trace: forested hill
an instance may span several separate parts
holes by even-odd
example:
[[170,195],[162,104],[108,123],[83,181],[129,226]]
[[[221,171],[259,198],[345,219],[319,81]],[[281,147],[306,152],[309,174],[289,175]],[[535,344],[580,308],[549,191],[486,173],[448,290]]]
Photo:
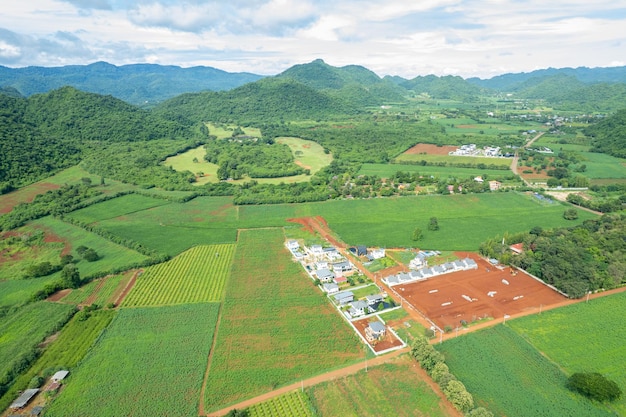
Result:
[[207,90],[219,91],[231,89],[262,78],[262,76],[249,73],[231,73],[210,67],[202,67],[183,68],[176,66],[166,66],[151,64],[137,64],[117,66],[104,62],[97,62],[89,65],[75,65],[60,67],[38,67],[12,68],[0,66],[0,87],[14,87],[21,95],[28,96],[38,93],[44,93],[65,86],[72,86],[81,90],[105,95],[109,94],[135,105],[154,104],[183,93]]
[[354,65],[339,67],[332,67],[319,58],[311,63],[296,65],[277,75],[276,78],[286,78],[291,79],[317,90],[326,92],[334,97],[346,100],[353,104],[364,106],[380,105],[386,102],[394,102],[403,101],[407,91],[389,80],[383,79],[365,67]]
[[241,124],[251,123],[260,125],[269,122],[275,122],[284,119],[311,119],[340,114],[352,114],[357,111],[355,106],[344,100],[329,95],[288,78],[266,78],[226,92],[205,92],[181,95],[159,105],[153,109],[154,113],[172,120],[179,120],[182,114],[191,123],[210,121],[228,122],[235,121]]
[[411,90],[418,95],[425,93],[434,98],[441,99],[451,99],[464,100],[476,98],[480,95],[490,94],[492,91],[472,84],[460,77],[456,76],[447,76],[439,77],[432,75],[426,76],[419,76],[401,83],[400,85],[407,90]]
[[606,153],[621,158],[626,158],[626,109],[624,109],[586,129],[585,133],[594,137],[593,142],[594,150],[600,152]]
[[6,188],[7,183],[16,188],[47,176],[55,170],[76,164],[83,158],[86,147],[96,143],[129,142],[146,141],[155,139],[192,138],[194,134],[192,129],[177,122],[164,120],[153,114],[112,97],[82,92],[69,86],[44,94],[31,96],[30,98],[21,98],[0,94],[0,178],[0,188]]

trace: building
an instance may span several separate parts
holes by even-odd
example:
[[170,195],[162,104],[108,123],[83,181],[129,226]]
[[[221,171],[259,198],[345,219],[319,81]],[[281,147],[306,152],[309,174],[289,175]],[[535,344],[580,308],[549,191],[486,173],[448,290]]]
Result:
[[369,341],[379,340],[385,336],[386,332],[386,327],[382,322],[378,321],[374,321],[369,323],[368,327],[365,329],[366,339]]
[[334,294],[338,292],[339,290],[339,286],[335,283],[324,283],[322,287],[324,291],[325,292],[329,294]]
[[39,391],[39,389],[26,389],[10,406],[10,408],[14,410],[20,409],[25,407],[30,401]]
[[354,299],[354,294],[350,291],[344,291],[338,293],[334,295],[335,302],[341,305],[344,305],[353,301]]
[[332,268],[334,272],[344,272],[351,271],[352,269],[352,265],[347,261],[343,261],[339,262],[336,262],[332,264]]
[[368,306],[369,305],[370,306],[378,303],[383,302],[384,299],[381,294],[377,294],[373,295],[369,295],[365,297]]
[[332,281],[335,277],[335,273],[327,269],[320,269],[315,271],[315,273],[318,279],[322,282],[328,282]]

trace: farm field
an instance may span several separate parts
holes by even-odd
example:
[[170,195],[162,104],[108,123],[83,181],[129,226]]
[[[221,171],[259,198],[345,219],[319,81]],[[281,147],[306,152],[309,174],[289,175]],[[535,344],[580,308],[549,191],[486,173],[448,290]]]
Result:
[[402,297],[434,322],[442,329],[447,326],[453,329],[461,326],[461,320],[470,323],[483,318],[501,318],[507,315],[512,315],[526,311],[539,311],[540,306],[554,305],[567,300],[564,296],[520,271],[513,277],[507,267],[503,272],[476,256],[471,256],[478,265],[478,269],[448,273],[412,283],[394,286],[390,289]]
[[[333,159],[332,155],[324,152],[324,148],[316,142],[293,137],[280,137],[276,139],[277,143],[288,145],[294,155],[296,164],[306,169],[309,169],[312,175],[331,163]],[[311,176],[306,176],[307,180]]]
[[138,277],[135,285],[122,304],[123,307],[156,306],[190,303],[222,301],[223,297],[223,289],[230,272],[235,247],[232,243],[221,245],[210,245],[194,247],[167,262],[146,268],[145,272]]
[[580,152],[580,153],[584,159],[582,163],[586,165],[587,169],[583,174],[591,179],[602,179],[611,178],[622,179],[626,178],[626,160],[608,155],[604,154],[589,152]]
[[85,223],[92,223],[104,220],[111,219],[121,216],[143,211],[156,207],[168,204],[167,200],[153,198],[137,194],[130,194],[109,200],[74,211],[67,216]]
[[59,397],[50,406],[45,415],[59,417],[117,417],[121,415],[143,415],[185,417],[196,416],[204,371],[217,319],[219,304],[200,304],[147,308],[121,309],[96,345],[71,375]]
[[390,178],[399,171],[405,172],[418,173],[424,176],[433,176],[443,178],[473,178],[477,176],[481,176],[487,179],[492,179],[500,177],[514,175],[510,170],[501,170],[470,168],[448,167],[414,165],[410,164],[363,164],[357,175],[375,175],[384,178]]
[[76,264],[82,277],[98,272],[115,268],[119,268],[146,260],[148,257],[137,252],[112,242],[93,233],[88,232],[81,228],[51,217],[46,217],[31,222],[31,225],[43,230],[46,234],[50,233],[66,243],[64,253],[73,253],[78,260],[80,258],[69,250],[72,248],[82,246],[95,249],[101,259],[94,262],[81,261]]
[[476,404],[487,408],[496,415],[505,415],[509,417],[548,416],[560,417],[565,416],[613,416],[614,414],[579,395],[571,392],[565,387],[567,376],[553,363],[509,327],[502,325],[482,330],[460,337],[447,340],[436,348],[444,354],[450,370],[466,387],[473,396]]
[[7,408],[13,400],[19,396],[19,392],[25,389],[32,378],[51,368],[63,368],[71,371],[83,357],[106,326],[110,323],[116,312],[112,310],[101,310],[92,312],[87,320],[78,320],[76,316],[64,327],[54,342],[47,348],[39,359],[32,365],[28,371],[20,376],[12,387],[0,399],[0,410]]
[[497,166],[506,167],[510,166],[512,161],[511,158],[482,157],[466,156],[423,154],[418,154],[404,153],[395,158],[395,161],[399,163],[408,162],[416,162],[425,161],[428,163],[469,164],[477,165],[482,164],[486,165],[487,169],[490,165]]
[[301,391],[294,391],[294,392],[280,396],[275,398],[252,406],[248,408],[249,416],[252,417],[292,417],[296,416],[301,417],[313,417],[313,415],[308,397]]
[[413,369],[414,362],[406,355],[399,358],[397,363],[392,363],[370,368],[353,375],[315,386],[307,390],[317,414],[325,417],[338,416],[346,417],[385,416],[421,416],[438,417],[451,416],[442,406],[440,399],[434,391],[421,378]]
[[39,343],[43,342],[46,337],[56,331],[65,324],[74,312],[75,308],[71,306],[40,301],[26,305],[13,314],[0,318],[0,382],[10,384],[13,378],[13,369],[20,366],[20,362],[33,359],[32,355]]
[[109,302],[113,304],[135,271],[131,270],[124,273],[105,277],[93,281],[79,288],[71,290],[71,292],[61,299],[60,302],[72,304],[96,304],[101,307],[106,306]]
[[[626,355],[626,347],[623,342],[623,336],[626,331],[626,325],[621,314],[615,312],[623,311],[626,300],[626,293],[621,293],[593,299],[586,303],[580,303],[542,313],[541,316],[529,316],[507,322],[516,332],[562,368],[569,374],[588,371],[599,372],[618,383],[622,391],[626,391],[626,363],[622,360]],[[626,415],[626,398],[623,398],[610,406],[621,415]]]
[[206,388],[205,407],[207,412],[219,409],[281,386],[354,361],[364,357],[364,351],[356,336],[305,274],[300,265],[293,262],[284,244],[284,235],[282,229],[241,230],[234,258],[231,276],[227,284],[216,343],[209,369],[209,376]]
[[51,284],[58,279],[58,275],[52,275],[40,278],[33,278],[25,280],[14,280],[0,281],[0,307],[11,306],[21,304],[28,300],[38,291],[43,289],[46,285]]

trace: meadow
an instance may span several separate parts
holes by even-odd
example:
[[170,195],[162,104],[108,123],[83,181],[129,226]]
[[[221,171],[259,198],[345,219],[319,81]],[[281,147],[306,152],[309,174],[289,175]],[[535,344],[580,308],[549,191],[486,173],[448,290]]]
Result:
[[204,145],[198,147],[168,158],[164,161],[163,165],[172,167],[176,171],[189,171],[196,175],[196,181],[193,185],[202,185],[211,182],[218,182],[219,180],[217,176],[218,165],[208,162],[204,159],[206,152]]
[[381,416],[419,416],[442,417],[451,415],[442,407],[439,397],[421,377],[412,368],[411,360],[405,355],[396,362],[370,368],[350,376],[317,385],[307,390],[318,415],[325,416],[360,417],[370,416],[374,417]]
[[[618,312],[623,311],[626,300],[626,292],[594,299],[586,303],[580,303],[542,313],[540,316],[534,315],[507,322],[515,331],[569,374],[577,372],[599,372],[615,382],[626,392],[626,362],[622,359],[626,357],[626,346],[623,342],[626,331],[626,323]],[[626,397],[610,406],[621,415],[626,415]]]
[[82,277],[105,270],[110,270],[116,268],[120,268],[146,260],[148,257],[125,247],[112,242],[100,236],[58,219],[49,216],[44,218],[33,221],[31,225],[42,230],[47,234],[51,234],[56,237],[67,243],[65,249],[66,253],[70,253],[77,259],[81,259],[78,255],[70,249],[82,246],[95,249],[101,259],[94,262],[89,262],[82,260],[76,264]]
[[199,304],[146,308],[121,309],[98,342],[67,380],[65,388],[49,407],[45,415],[56,417],[115,417],[126,415],[188,417],[198,415],[198,402],[204,371],[217,319],[219,304]]
[[19,392],[24,390],[35,376],[42,376],[44,372],[49,372],[50,369],[63,369],[72,371],[114,316],[116,312],[112,310],[98,310],[90,313],[89,317],[84,320],[80,320],[75,316],[61,331],[56,339],[24,374],[17,378],[15,383],[0,399],[0,410],[7,408],[13,400],[19,396]]
[[176,304],[206,302],[215,302],[223,300],[223,289],[230,272],[235,245],[231,244],[211,245],[195,247],[179,255],[170,261],[146,268],[144,273],[138,277],[135,285],[123,302],[122,306],[126,307],[171,305]]
[[14,280],[0,281],[0,307],[12,306],[22,304],[31,298],[36,293],[41,290],[47,285],[51,284],[58,280],[57,274],[40,278],[33,278],[25,280]]
[[473,178],[480,176],[486,179],[493,179],[513,175],[510,170],[496,170],[490,169],[468,168],[412,165],[410,164],[363,164],[357,175],[374,175],[383,178],[391,178],[399,171],[403,172],[418,173],[423,176],[432,176],[442,178],[456,178],[460,179]]
[[205,406],[207,411],[219,409],[281,386],[354,361],[363,357],[364,352],[356,336],[305,274],[300,265],[293,262],[284,245],[284,234],[280,228],[241,231],[235,254],[230,278],[227,285],[215,347],[209,369],[206,391]]
[[444,354],[446,363],[451,371],[466,387],[473,396],[475,403],[488,409],[496,415],[505,415],[509,417],[546,416],[610,416],[614,414],[565,388],[567,377],[557,365],[543,355],[507,325],[499,325],[493,327],[448,340],[435,347]]

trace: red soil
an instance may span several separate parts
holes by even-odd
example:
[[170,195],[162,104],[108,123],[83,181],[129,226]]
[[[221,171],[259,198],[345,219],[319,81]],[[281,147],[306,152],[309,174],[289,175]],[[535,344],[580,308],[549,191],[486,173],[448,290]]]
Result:
[[[509,267],[499,270],[474,254],[461,254],[462,257],[468,255],[476,261],[479,267],[475,270],[462,271],[445,274],[419,282],[392,287],[405,301],[424,314],[442,328],[446,326],[459,327],[462,319],[469,323],[485,317],[502,318],[506,315],[512,316],[527,311],[533,311],[566,301],[565,297],[521,271],[517,271],[516,275],[512,275]],[[497,292],[491,297],[487,294],[492,291]],[[465,299],[463,295],[471,298],[472,302]]]
[[0,196],[0,214],[8,213],[17,205],[21,203],[29,203],[34,199],[36,195],[43,194],[50,190],[58,189],[61,187],[57,184],[45,183],[37,183],[5,195]]
[[[387,331],[383,339],[379,341],[371,342],[369,343],[372,348],[375,352],[380,352],[394,347],[398,347],[402,346],[402,342],[395,337],[391,332]],[[370,321],[378,320],[374,319],[367,318],[367,319],[360,320],[352,322],[352,323],[357,329],[360,334],[365,338],[366,336],[365,330],[368,326]]]
[[426,144],[420,143],[407,150],[404,154],[421,154],[444,155],[448,155],[450,152],[455,151],[459,148],[456,146],[439,146],[430,144]]
[[65,289],[57,292],[53,294],[47,298],[47,301],[53,302],[57,302],[61,300],[66,296],[73,290],[70,289]]

